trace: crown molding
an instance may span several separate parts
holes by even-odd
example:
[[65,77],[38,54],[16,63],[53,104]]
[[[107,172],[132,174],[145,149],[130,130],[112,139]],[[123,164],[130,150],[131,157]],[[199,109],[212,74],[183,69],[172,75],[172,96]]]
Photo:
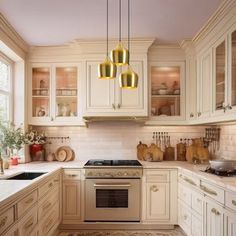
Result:
[[29,48],[29,46],[15,30],[1,13],[0,14],[0,32],[1,32],[0,36],[0,40],[1,40],[13,50],[22,57],[23,56],[28,52]]
[[232,8],[236,6],[236,0],[224,0],[217,9],[207,22],[205,24],[192,39],[193,43],[196,44],[200,41],[204,39],[215,26],[227,15]]

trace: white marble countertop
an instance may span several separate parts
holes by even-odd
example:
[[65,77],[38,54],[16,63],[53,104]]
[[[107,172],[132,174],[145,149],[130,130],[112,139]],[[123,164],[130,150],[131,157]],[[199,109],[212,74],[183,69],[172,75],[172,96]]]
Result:
[[[4,175],[0,175],[0,203],[4,202],[8,198],[15,194],[20,192],[29,187],[34,183],[41,180],[45,177],[57,170],[64,168],[83,168],[85,161],[74,161],[70,162],[35,162],[24,164],[20,164],[16,166],[10,166],[10,169],[6,170],[5,171]],[[147,162],[141,161],[144,169],[161,168],[165,168],[169,169],[174,168],[183,170],[188,172],[188,174],[200,178],[229,190],[236,192],[236,177],[221,177],[206,173],[200,171],[206,169],[207,165],[195,165],[185,162],[169,161],[171,162]],[[5,180],[9,177],[25,171],[30,172],[47,172],[47,173],[33,180]]]

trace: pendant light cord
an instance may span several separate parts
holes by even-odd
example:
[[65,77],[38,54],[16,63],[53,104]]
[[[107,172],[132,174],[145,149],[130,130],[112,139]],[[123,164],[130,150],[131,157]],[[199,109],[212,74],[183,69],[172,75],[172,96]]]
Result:
[[108,58],[108,17],[109,19],[108,14],[108,0],[107,1],[107,13],[106,11],[107,15],[107,28],[106,29],[107,33],[106,37],[107,35],[106,42],[106,48],[107,54],[106,52]]
[[119,42],[121,42],[121,0],[119,0]]
[[130,0],[128,0],[128,49],[130,52]]

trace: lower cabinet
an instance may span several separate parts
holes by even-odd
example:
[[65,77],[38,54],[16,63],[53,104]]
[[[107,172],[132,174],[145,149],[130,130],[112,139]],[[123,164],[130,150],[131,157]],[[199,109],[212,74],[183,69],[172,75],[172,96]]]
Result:
[[223,208],[219,205],[212,202],[212,200],[207,200],[206,202],[205,213],[205,217],[206,223],[205,221],[206,229],[206,235],[209,236],[220,236],[224,235],[224,217]]
[[81,207],[81,200],[82,196],[81,191],[81,182],[80,178],[81,174],[80,170],[73,169],[73,170],[69,169],[65,169],[63,175],[63,192],[62,196],[63,200],[62,209],[62,223],[67,224],[75,224],[82,220]]
[[142,219],[144,223],[167,224],[177,224],[177,170],[155,169],[151,170],[144,170],[143,189],[144,187],[143,194],[143,215]]
[[223,235],[228,236],[235,236],[236,234],[236,213],[234,212],[233,212],[226,210],[225,213],[225,219],[224,223],[225,221],[224,227],[225,225],[224,229],[225,228],[224,232],[225,234]]

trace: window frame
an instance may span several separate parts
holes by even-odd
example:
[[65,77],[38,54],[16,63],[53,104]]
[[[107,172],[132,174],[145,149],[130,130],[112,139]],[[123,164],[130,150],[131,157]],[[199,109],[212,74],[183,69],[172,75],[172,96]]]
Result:
[[8,121],[11,122],[13,122],[14,109],[13,96],[14,92],[14,88],[13,83],[14,83],[13,79],[14,67],[14,62],[8,57],[0,51],[0,61],[4,63],[9,66],[9,91],[7,92],[5,91],[0,89],[0,94],[1,94],[5,95],[9,97],[9,117]]

